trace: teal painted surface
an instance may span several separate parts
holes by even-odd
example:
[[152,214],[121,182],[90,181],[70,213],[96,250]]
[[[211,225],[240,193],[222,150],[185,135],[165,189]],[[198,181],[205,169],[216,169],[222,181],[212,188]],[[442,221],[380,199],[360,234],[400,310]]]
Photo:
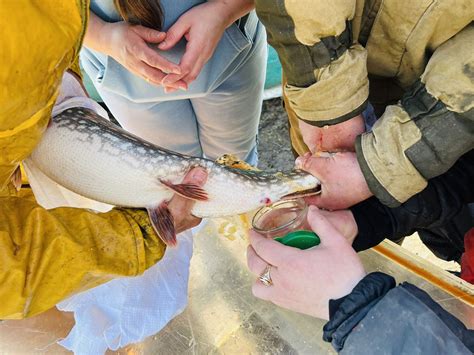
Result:
[[266,73],[265,89],[267,89],[281,85],[281,74],[282,68],[277,54],[274,48],[268,45],[268,55]]
[[[281,84],[281,65],[279,61],[278,56],[275,50],[270,46],[268,46],[268,57],[267,61],[266,74],[265,89],[273,88]],[[91,80],[83,70],[83,81],[86,88],[89,94],[94,100],[98,102],[103,102],[100,96],[96,90]]]
[[90,97],[97,102],[101,102],[103,101],[98,93],[95,88],[91,80],[84,70],[83,71],[81,67],[81,71],[83,76],[83,83]]

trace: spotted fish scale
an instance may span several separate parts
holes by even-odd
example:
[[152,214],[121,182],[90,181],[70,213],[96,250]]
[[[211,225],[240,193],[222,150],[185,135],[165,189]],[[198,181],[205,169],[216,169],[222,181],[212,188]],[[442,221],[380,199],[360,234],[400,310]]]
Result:
[[[192,213],[198,217],[216,217],[232,215],[248,212],[270,202],[279,200],[287,195],[318,187],[320,181],[305,172],[297,170],[273,173],[254,171],[245,171],[224,166],[207,159],[183,155],[157,146],[127,132],[90,110],[83,108],[71,108],[53,118],[40,143],[30,157],[35,165],[46,175],[54,181],[70,190],[88,198],[113,205],[126,207],[147,208],[154,226],[161,237],[167,233],[169,238],[163,237],[168,244],[175,244],[174,231],[162,231],[157,225],[160,219],[166,218],[166,202],[176,193],[188,198],[196,200]],[[191,168],[198,166],[205,168],[208,173],[207,181],[203,187],[180,183]]]

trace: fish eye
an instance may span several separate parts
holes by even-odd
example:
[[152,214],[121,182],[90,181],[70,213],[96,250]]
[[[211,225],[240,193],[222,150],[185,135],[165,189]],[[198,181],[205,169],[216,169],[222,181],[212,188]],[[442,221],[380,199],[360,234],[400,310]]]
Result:
[[270,205],[272,202],[272,200],[268,197],[264,197],[260,202],[266,205]]

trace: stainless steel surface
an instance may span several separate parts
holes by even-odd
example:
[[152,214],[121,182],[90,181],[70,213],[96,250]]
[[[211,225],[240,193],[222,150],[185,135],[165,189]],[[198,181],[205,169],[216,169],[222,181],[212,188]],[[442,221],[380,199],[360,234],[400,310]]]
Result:
[[[195,240],[195,250],[191,266],[191,270],[189,305],[183,313],[172,321],[159,333],[138,344],[131,345],[118,352],[125,354],[184,354],[199,353],[234,354],[238,353],[307,354],[335,353],[329,344],[322,342],[322,329],[324,321],[287,311],[271,304],[254,298],[251,293],[251,285],[255,279],[246,269],[246,252],[247,242],[241,236],[231,240],[218,235],[217,231],[223,226],[207,227]],[[71,315],[52,310],[44,314],[30,319],[18,321],[6,321],[0,324],[0,353],[16,354],[21,353],[67,353],[63,348],[55,344],[56,340],[65,336],[74,323]],[[474,309],[444,291],[376,252],[371,250],[360,253],[368,272],[378,270],[394,275],[398,282],[407,281],[415,284],[430,293],[434,299],[463,321],[469,328],[474,328]],[[430,265],[426,267],[434,273],[445,272]]]

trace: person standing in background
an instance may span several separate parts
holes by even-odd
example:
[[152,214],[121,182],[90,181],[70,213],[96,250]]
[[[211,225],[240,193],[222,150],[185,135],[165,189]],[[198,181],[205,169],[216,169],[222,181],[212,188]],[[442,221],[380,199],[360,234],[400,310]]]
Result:
[[81,64],[112,114],[125,129],[151,142],[168,149],[193,156],[204,156],[214,159],[225,153],[230,153],[255,165],[257,161],[256,139],[261,107],[265,75],[266,53],[265,31],[252,10],[252,1],[244,0],[222,1],[208,1],[190,0],[177,2],[169,0],[156,1],[146,0],[92,0],[90,8],[90,24],[84,40],[85,47],[81,53]]

